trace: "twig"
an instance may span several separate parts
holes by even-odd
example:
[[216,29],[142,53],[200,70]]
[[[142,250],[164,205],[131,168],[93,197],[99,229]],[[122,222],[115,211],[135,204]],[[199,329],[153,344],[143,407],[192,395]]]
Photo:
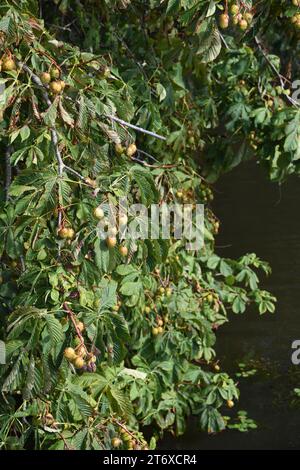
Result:
[[125,121],[112,115],[104,115],[108,118],[123,125],[133,129],[137,131],[151,136],[164,141],[168,140],[164,137],[160,135],[153,132],[149,131],[145,129],[132,124]]
[[[285,82],[287,81],[278,71],[272,62],[271,62],[263,48],[261,43],[257,36],[255,36],[254,39],[257,46],[259,50],[262,54],[270,67],[279,79],[282,89],[285,89]],[[291,97],[287,95],[284,95],[287,100],[294,106],[299,107],[299,103]]]
[[226,48],[226,49],[230,49],[224,37],[220,32],[219,30],[220,37]]
[[140,149],[138,149],[138,153],[139,153],[146,156],[152,160],[158,163],[160,162],[154,157],[150,154]]
[[5,176],[5,200],[8,201],[9,199],[9,189],[11,184],[12,176],[12,171],[10,159],[12,151],[12,149],[11,145],[9,145],[6,147],[5,154],[5,167],[6,171]]
[[131,160],[135,161],[142,164],[143,165],[147,167],[154,168],[158,168],[167,169],[177,167],[177,164],[166,164],[158,165],[150,164],[136,157],[131,157]]
[[121,422],[114,418],[112,418],[113,423],[114,422],[120,427],[128,434],[135,439],[136,439],[135,435],[130,431],[129,431],[127,427],[121,423]]
[[84,339],[77,325],[74,317],[74,313],[72,311],[68,306],[66,302],[64,302],[63,305],[64,310],[66,311],[70,319],[71,320],[76,331],[76,333],[80,340],[81,344],[81,346],[83,346],[86,352],[88,352],[86,347],[84,343]]
[[[64,169],[65,171],[70,173],[77,177],[79,179],[86,182],[86,178],[79,173],[75,170],[68,166],[64,165]],[[90,186],[92,186],[88,184],[89,183],[85,183],[87,184]]]

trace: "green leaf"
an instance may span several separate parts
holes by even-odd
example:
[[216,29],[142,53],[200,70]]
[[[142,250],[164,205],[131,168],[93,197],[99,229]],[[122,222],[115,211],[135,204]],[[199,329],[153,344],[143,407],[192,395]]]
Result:
[[49,108],[47,110],[43,115],[44,121],[46,125],[50,126],[54,126],[57,118],[57,110],[59,97],[56,97]]

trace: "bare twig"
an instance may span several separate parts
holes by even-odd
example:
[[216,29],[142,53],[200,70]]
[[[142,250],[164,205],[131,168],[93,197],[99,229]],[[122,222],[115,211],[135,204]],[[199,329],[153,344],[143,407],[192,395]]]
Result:
[[[78,179],[86,182],[86,178],[79,173],[75,170],[72,168],[68,166],[64,165],[64,170],[69,173],[72,174],[78,178]],[[88,184],[87,182],[86,184]]]
[[159,161],[154,157],[150,154],[140,149],[138,149],[138,153],[139,153],[146,156],[147,157],[156,162],[159,163]]
[[179,166],[176,164],[166,164],[158,165],[150,164],[136,157],[131,157],[131,160],[135,161],[139,163],[140,163],[146,167],[153,168],[159,168],[166,169],[173,168]]
[[114,422],[128,434],[133,438],[136,439],[135,435],[130,431],[128,429],[126,426],[116,419],[114,418],[112,418],[113,423]]
[[149,131],[145,129],[132,124],[125,121],[112,115],[104,115],[108,118],[123,125],[133,129],[137,131],[151,136],[161,140],[166,141],[166,137],[164,137],[158,134],[151,131]]

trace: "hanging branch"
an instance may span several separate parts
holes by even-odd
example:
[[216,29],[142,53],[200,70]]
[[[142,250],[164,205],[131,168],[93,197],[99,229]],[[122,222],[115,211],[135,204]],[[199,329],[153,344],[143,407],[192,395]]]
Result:
[[[58,134],[56,130],[55,126],[52,126],[50,130],[51,134],[51,139],[55,152],[56,157],[58,164],[58,172],[59,176],[62,176],[64,171],[71,173],[79,179],[85,182],[85,178],[81,174],[64,164],[61,153],[59,148],[58,139]],[[18,66],[24,70],[28,74],[32,80],[38,87],[41,90],[44,101],[49,108],[53,104],[45,87],[38,76],[34,73],[31,70],[25,63],[18,62]]]
[[[42,93],[43,98],[48,108],[52,105],[52,101],[51,101],[48,93],[45,87],[38,76],[32,72],[30,68],[24,63],[18,62],[18,66],[24,70],[30,77],[34,83],[38,86]],[[59,149],[58,142],[58,135],[56,130],[54,126],[51,129],[51,137],[52,143],[54,147],[59,169],[58,170],[59,175],[61,176],[65,167],[62,158],[61,153]]]
[[[267,63],[273,71],[278,78],[280,82],[282,89],[285,89],[285,84],[288,80],[278,72],[278,71],[274,65],[270,60],[257,36],[255,36],[254,39],[257,46],[259,50],[265,59]],[[295,107],[299,107],[299,103],[291,97],[287,95],[284,95],[287,100]]]
[[10,159],[12,151],[12,149],[11,145],[6,146],[5,155],[5,189],[5,200],[8,201],[9,199],[9,189],[11,184],[12,178],[12,171]]

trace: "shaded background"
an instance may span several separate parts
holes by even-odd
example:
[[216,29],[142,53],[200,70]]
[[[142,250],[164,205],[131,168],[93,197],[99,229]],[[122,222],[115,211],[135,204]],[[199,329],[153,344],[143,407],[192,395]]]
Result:
[[238,315],[230,314],[230,322],[219,329],[217,336],[217,352],[222,369],[233,374],[238,371],[238,363],[254,361],[258,372],[252,377],[240,380],[241,399],[233,410],[223,410],[225,415],[234,416],[238,410],[247,410],[249,417],[257,421],[258,429],[246,433],[230,430],[214,436],[208,436],[200,432],[195,418],[190,420],[186,434],[178,439],[166,436],[160,447],[164,449],[300,449],[300,400],[295,399],[293,388],[300,387],[300,366],[293,366],[291,362],[291,343],[300,337],[300,222],[299,214],[300,188],[299,179],[290,176],[287,183],[280,186],[269,181],[262,168],[254,162],[246,162],[223,177],[216,187],[214,210],[221,221],[221,229],[217,241],[217,253],[224,257],[239,257],[248,252],[253,252],[271,264],[273,272],[269,278],[262,278],[261,287],[271,291],[278,299],[276,313],[260,316],[255,309],[248,309],[245,314]]

